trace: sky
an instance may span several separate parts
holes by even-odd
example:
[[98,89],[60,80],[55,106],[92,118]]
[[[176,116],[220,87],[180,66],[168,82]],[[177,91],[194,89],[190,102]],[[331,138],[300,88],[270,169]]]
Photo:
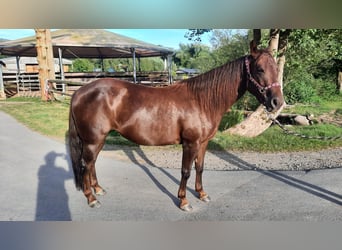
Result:
[[[177,50],[180,43],[185,44],[192,43],[188,39],[184,37],[184,36],[188,29],[107,29],[110,31],[133,38],[146,42],[171,48]],[[0,29],[0,38],[12,40],[34,35],[35,35],[34,29]],[[210,46],[210,34],[206,34],[201,37],[202,39],[202,44]]]

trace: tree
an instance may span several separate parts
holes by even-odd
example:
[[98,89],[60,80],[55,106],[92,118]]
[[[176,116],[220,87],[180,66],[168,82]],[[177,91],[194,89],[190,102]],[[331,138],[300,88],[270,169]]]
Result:
[[216,62],[213,55],[208,47],[204,45],[197,43],[193,43],[195,44],[180,44],[180,49],[174,54],[173,59],[173,60],[178,67],[190,68],[194,68],[198,69],[202,72],[208,71],[209,70],[214,67]]
[[296,30],[292,30],[288,37],[289,43],[289,48],[287,52],[287,73],[285,73],[284,78],[289,83],[301,81],[302,78],[305,82],[309,78],[316,79],[321,79],[326,82],[327,85],[331,84],[339,87],[338,82],[338,76],[342,69],[342,48],[341,44],[342,38],[342,29],[298,29]]
[[211,31],[211,29],[190,29],[186,32],[185,37],[192,41],[202,42],[201,41],[201,35],[202,35]]
[[212,30],[212,37],[211,42],[213,45],[214,50],[213,53],[215,58],[216,64],[215,66],[219,66],[229,61],[233,60],[242,56],[249,52],[249,45],[250,41],[249,34],[244,32],[238,32],[233,34],[232,30]]
[[90,72],[94,70],[95,66],[93,62],[92,62],[88,59],[80,58],[76,58],[78,59],[73,60],[73,71],[76,72]]

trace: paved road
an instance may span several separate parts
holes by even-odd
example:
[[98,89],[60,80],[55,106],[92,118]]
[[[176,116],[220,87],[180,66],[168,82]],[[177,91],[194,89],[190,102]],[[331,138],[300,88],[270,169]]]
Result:
[[[191,177],[188,186],[188,197],[194,208],[193,212],[188,213],[178,210],[176,197],[179,181],[180,169],[157,168],[134,160],[134,150],[130,155],[132,162],[118,161],[101,153],[96,166],[100,183],[107,191],[107,195],[99,198],[103,206],[97,210],[88,207],[82,193],[75,189],[69,160],[64,143],[48,138],[30,130],[17,122],[5,113],[0,112],[0,188],[0,220],[30,221],[35,220],[73,220],[78,221],[97,220],[131,221],[192,221],[207,220],[292,221],[342,221],[342,169],[302,171],[274,172],[258,170],[230,171],[204,171],[204,185],[212,200],[208,205],[198,201],[194,195],[194,173]],[[236,157],[235,163],[245,169],[251,164]]]

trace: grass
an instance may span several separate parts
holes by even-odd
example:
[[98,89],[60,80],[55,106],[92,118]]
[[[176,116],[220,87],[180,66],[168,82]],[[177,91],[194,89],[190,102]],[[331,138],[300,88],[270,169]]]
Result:
[[319,104],[305,105],[298,104],[294,106],[290,106],[282,111],[284,113],[306,114],[311,114],[315,116],[317,116],[334,111],[341,112],[342,102],[342,98],[336,99],[338,98],[336,98],[329,101],[321,101]]
[[[209,144],[209,149],[220,150],[254,151],[261,152],[298,151],[308,151],[330,148],[342,147],[342,140],[328,141],[302,139],[298,137],[291,136],[284,134],[280,128],[276,126],[272,126],[261,135],[254,138],[248,138],[237,136],[228,135],[219,131],[215,137]],[[5,101],[0,101],[0,110],[5,111],[16,119],[30,128],[40,133],[63,141],[68,128],[68,122],[69,104],[57,102],[43,102],[36,98],[12,98]],[[329,124],[318,124],[305,127],[295,126],[290,129],[303,134],[315,136],[331,136],[342,135],[342,127]],[[291,112],[305,114],[306,112],[318,115],[336,110],[338,115],[339,110],[342,105],[341,101],[337,100],[332,103],[327,102],[318,107],[316,106],[298,106],[291,109]],[[116,132],[111,132],[107,138],[106,144],[112,144],[133,146],[137,145],[122,137]],[[234,116],[233,118],[224,117],[221,125],[221,129],[226,128],[227,121],[236,120],[240,120]]]
[[44,102],[39,99],[35,98],[26,98],[23,97],[19,98],[11,98],[5,101],[0,102],[0,110],[1,110],[9,114],[22,123],[31,129],[45,135],[58,139],[64,140],[65,134],[68,129],[68,113],[69,105],[65,103],[55,102]]
[[[298,137],[287,135],[277,126],[272,126],[261,135],[254,138],[249,138],[238,136],[227,135],[221,132],[217,133],[214,139],[210,141],[209,145],[211,149],[219,149],[217,150],[231,149],[241,151],[273,152],[277,152],[284,151],[288,152],[299,151],[310,151],[331,148],[342,147],[342,140],[337,140],[331,141],[321,140],[303,139]],[[337,126],[326,124],[324,125],[321,124],[308,127],[296,127],[294,130],[305,135],[320,136],[331,136],[342,135],[342,128],[338,128]]]

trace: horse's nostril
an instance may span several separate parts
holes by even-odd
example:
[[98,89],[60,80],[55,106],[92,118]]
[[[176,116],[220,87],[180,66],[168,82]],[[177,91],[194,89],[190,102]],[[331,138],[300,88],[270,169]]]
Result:
[[278,107],[279,102],[278,98],[274,97],[276,98],[272,98],[271,103],[271,105],[273,109],[277,107]]

